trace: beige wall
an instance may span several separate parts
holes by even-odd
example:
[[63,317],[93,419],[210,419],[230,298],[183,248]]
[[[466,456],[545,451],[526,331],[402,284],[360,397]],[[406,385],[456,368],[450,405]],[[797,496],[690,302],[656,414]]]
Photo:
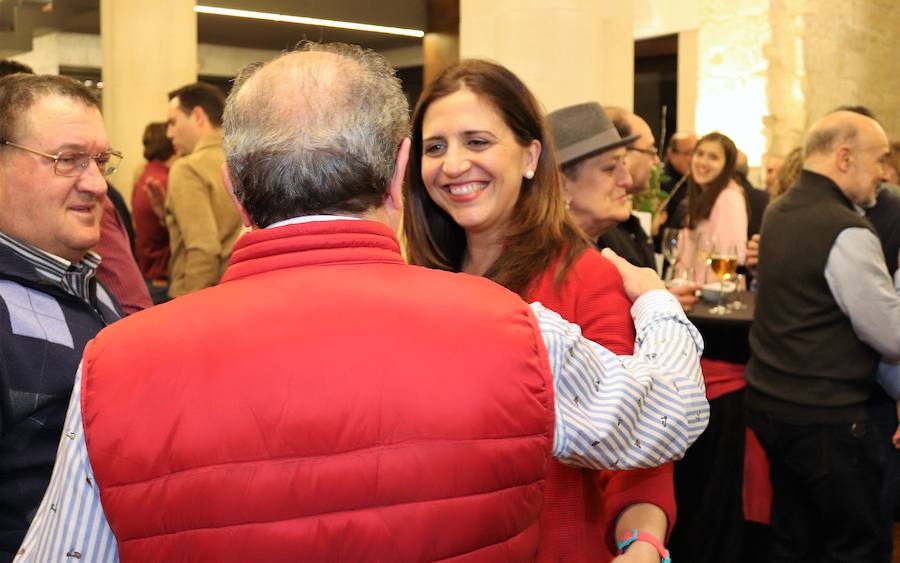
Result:
[[869,106],[878,116],[889,136],[895,139],[900,138],[900,112],[898,108],[900,97],[900,2],[892,0],[807,0],[804,15],[805,39],[804,58],[807,77],[807,125],[838,105],[848,104]]
[[103,112],[111,144],[125,154],[121,169],[111,180],[122,193],[126,200],[130,202],[135,171],[144,164],[142,138],[144,128],[149,122],[164,120],[168,100],[167,92],[197,80],[197,25],[193,0],[132,0],[121,2],[105,0],[101,2],[101,16],[102,78],[104,83]]
[[677,111],[676,130],[684,132],[693,132],[695,128],[699,54],[698,49],[698,34],[696,30],[678,32],[677,91]]
[[768,2],[761,0],[707,0],[701,12],[697,41],[698,57],[698,75],[695,129],[698,135],[717,130],[731,137],[739,148],[746,153],[750,166],[758,166],[766,149],[762,118],[769,113],[766,93],[768,64],[763,55],[763,45],[769,40],[770,32]]
[[592,0],[558,0],[552,3],[541,0],[460,0],[460,58],[482,57],[495,60],[511,69],[525,82],[549,111],[568,105],[593,100],[629,108],[633,107],[633,1],[599,2]]

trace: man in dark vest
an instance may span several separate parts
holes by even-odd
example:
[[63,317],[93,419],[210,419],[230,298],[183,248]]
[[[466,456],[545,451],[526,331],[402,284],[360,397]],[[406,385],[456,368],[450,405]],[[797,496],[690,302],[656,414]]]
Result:
[[773,561],[885,561],[890,539],[881,523],[879,494],[883,476],[884,452],[867,406],[880,359],[896,360],[900,355],[900,278],[890,280],[879,241],[862,210],[875,204],[880,184],[884,181],[888,141],[877,121],[850,111],[835,111],[811,126],[804,145],[804,168],[796,184],[766,211],[759,254],[757,307],[750,337],[752,356],[746,372],[748,421],[768,454],[773,491]]

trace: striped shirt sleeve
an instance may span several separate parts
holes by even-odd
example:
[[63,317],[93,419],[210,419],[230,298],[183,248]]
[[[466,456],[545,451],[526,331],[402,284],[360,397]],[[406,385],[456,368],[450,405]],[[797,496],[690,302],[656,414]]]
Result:
[[709,411],[699,359],[703,349],[702,339],[694,326],[689,322],[675,299],[665,290],[647,292],[633,304],[632,311],[637,334],[633,356],[618,356],[598,344],[583,337],[580,328],[537,303],[532,305],[547,348],[553,375],[556,406],[554,457],[567,464],[596,469],[626,469],[652,467],[681,457],[708,425]]
[[81,370],[79,366],[57,455],[56,462],[48,489],[21,546],[14,559],[14,563],[45,563],[82,561],[102,563],[119,561],[116,541],[102,510],[99,493],[88,457],[84,436],[80,404]]

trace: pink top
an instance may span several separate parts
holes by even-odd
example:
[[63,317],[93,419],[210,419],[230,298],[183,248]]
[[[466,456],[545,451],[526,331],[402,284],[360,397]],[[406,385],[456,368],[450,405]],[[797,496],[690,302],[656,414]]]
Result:
[[[711,248],[710,244],[714,241],[720,251],[727,249],[729,244],[733,244],[737,252],[739,264],[744,264],[746,255],[748,220],[747,206],[742,186],[732,180],[720,194],[714,204],[708,219],[700,221],[695,229],[685,229],[686,233],[681,243],[683,250],[679,252],[680,256],[676,270],[676,275],[686,267],[693,267],[693,275],[687,275],[691,280],[700,283],[714,282],[718,279],[706,263],[708,253]],[[702,241],[706,241],[702,249],[698,248]]]

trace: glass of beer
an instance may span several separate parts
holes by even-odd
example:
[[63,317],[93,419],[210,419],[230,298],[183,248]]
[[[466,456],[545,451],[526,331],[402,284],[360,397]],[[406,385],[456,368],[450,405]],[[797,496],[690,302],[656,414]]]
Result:
[[720,315],[732,314],[730,310],[722,304],[725,291],[725,283],[735,276],[738,265],[738,256],[736,243],[723,243],[715,245],[710,255],[710,266],[715,275],[720,279],[720,288],[718,304],[710,310],[710,313]]

